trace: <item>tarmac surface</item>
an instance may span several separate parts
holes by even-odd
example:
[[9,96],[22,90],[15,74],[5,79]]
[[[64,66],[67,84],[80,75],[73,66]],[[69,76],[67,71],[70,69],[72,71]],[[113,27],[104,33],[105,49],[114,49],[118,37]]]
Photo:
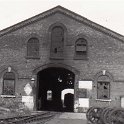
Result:
[[72,113],[64,112],[66,113],[62,113],[57,115],[52,119],[44,123],[45,124],[87,124],[86,115],[85,113]]

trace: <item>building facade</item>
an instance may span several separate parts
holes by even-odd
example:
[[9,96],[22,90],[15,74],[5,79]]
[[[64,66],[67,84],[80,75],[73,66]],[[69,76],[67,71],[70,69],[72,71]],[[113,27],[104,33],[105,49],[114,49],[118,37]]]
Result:
[[[0,32],[0,92],[1,96],[0,99],[1,103],[8,100],[8,99],[18,101],[26,106],[31,110],[42,110],[69,111],[80,112],[84,111],[85,105],[82,103],[88,101],[89,106],[98,106],[102,107],[107,106],[112,106],[123,107],[123,101],[124,93],[123,89],[124,85],[124,36],[123,36],[97,24],[75,13],[60,6],[58,6],[45,12],[10,27],[1,31]],[[91,84],[89,89],[85,87],[86,83]]]

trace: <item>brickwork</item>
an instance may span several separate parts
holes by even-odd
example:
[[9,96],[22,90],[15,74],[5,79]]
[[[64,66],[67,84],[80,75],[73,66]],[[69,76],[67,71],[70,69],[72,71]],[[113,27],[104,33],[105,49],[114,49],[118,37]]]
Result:
[[[107,70],[113,77],[113,81],[111,84],[111,88],[110,92],[111,102],[101,101],[96,101],[96,92],[92,92],[90,103],[91,106],[98,104],[101,106],[104,104],[110,104],[113,106],[120,106],[120,96],[124,96],[123,86],[124,88],[124,42],[105,33],[92,27],[91,27],[80,21],[78,21],[62,13],[57,12],[52,15],[31,23],[31,24],[27,25],[0,37],[0,71],[6,69],[10,66],[15,69],[18,73],[16,84],[16,92],[15,96],[19,95],[21,96],[25,96],[24,87],[27,83],[31,83],[31,79],[33,75],[33,71],[37,68],[52,63],[56,64],[57,63],[68,66],[74,68],[79,71],[78,80],[89,80],[93,81],[94,86],[94,81],[95,75],[99,72],[103,70]],[[50,48],[49,31],[49,27],[57,22],[62,23],[66,27],[67,31],[67,38],[64,44],[64,60],[54,60],[50,59]],[[76,38],[81,35],[87,40],[88,46],[88,55],[87,60],[74,60],[75,48],[75,44]],[[35,36],[39,39],[40,45],[40,59],[27,59],[27,40],[32,37]],[[0,82],[2,88],[2,76]],[[93,91],[95,91],[97,87],[93,87]],[[76,87],[78,87],[78,83],[76,82]],[[3,91],[0,87],[0,93]]]

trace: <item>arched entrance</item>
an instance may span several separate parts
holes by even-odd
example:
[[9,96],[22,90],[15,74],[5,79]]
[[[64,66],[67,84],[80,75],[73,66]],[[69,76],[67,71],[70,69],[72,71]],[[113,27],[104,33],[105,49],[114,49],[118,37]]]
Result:
[[70,91],[65,94],[64,101],[61,96],[62,96],[62,91],[66,89],[74,90],[74,88],[75,74],[69,70],[61,67],[49,67],[42,70],[37,73],[37,91],[36,106],[37,110],[55,111],[68,111],[73,112],[74,108],[74,94],[70,93]]

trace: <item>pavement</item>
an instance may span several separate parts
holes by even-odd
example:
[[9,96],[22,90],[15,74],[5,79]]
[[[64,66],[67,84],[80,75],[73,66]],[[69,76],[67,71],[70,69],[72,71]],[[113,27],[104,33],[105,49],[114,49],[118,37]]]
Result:
[[86,115],[85,113],[73,113],[63,112],[65,113],[61,113],[57,115],[52,119],[44,123],[47,124],[87,124]]

